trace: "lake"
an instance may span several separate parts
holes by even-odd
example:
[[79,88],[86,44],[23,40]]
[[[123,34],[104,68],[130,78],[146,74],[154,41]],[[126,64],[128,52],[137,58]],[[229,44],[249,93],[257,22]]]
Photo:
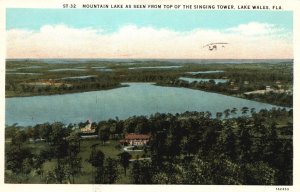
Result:
[[225,79],[210,79],[196,78],[180,77],[179,79],[184,81],[188,81],[186,82],[192,83],[196,81],[197,82],[209,82],[210,80],[214,80],[216,84],[221,83],[225,83],[229,81]]
[[69,71],[87,71],[87,69],[75,68],[64,68],[62,69],[54,69],[48,70],[52,72]]
[[104,72],[111,72],[114,70],[107,68],[98,68],[94,70],[97,70],[95,71]]
[[95,67],[91,67],[91,68],[96,69],[105,69],[107,67],[103,66],[97,67],[99,66]]
[[181,113],[187,111],[210,111],[213,115],[217,112],[222,112],[226,109],[231,109],[235,107],[239,110],[246,105],[249,109],[254,108],[258,111],[261,109],[270,109],[277,106],[223,95],[219,94],[184,88],[172,87],[166,87],[156,86],[150,83],[123,83],[130,86],[107,90],[97,91],[59,95],[6,98],[6,124],[11,126],[14,122],[20,125],[34,125],[38,123],[51,122],[59,121],[67,124],[74,123],[83,122],[87,120],[96,121],[105,120],[116,117],[123,119],[136,115],[149,115],[157,112],[166,113]]
[[80,76],[68,77],[60,78],[61,80],[65,80],[72,79],[70,80],[75,79],[87,79],[92,78],[97,76],[95,75],[88,75],[86,76]]
[[144,66],[142,67],[132,67],[128,68],[129,70],[144,69],[169,69],[176,68],[180,68],[183,66]]
[[6,75],[42,75],[42,73],[6,73]]
[[218,73],[222,73],[225,71],[220,70],[217,70],[213,71],[203,71],[189,72],[187,72],[185,73],[195,75],[200,74],[207,74]]

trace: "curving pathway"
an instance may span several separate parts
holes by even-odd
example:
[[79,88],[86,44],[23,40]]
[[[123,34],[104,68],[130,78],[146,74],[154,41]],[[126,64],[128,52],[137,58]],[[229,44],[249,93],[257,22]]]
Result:
[[144,150],[134,150],[132,149],[136,146],[127,146],[122,148],[124,149],[122,150],[127,151],[132,151],[141,152]]

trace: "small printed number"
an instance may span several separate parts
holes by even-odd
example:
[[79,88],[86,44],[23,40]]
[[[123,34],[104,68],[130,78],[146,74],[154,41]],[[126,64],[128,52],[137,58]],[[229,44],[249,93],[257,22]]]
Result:
[[283,187],[278,187],[280,188],[276,188],[276,191],[289,191],[289,188]]
[[63,4],[63,8],[76,8],[76,4]]

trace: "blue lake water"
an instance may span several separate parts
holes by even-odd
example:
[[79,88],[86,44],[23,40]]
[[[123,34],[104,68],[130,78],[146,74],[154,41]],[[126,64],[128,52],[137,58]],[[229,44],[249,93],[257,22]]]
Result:
[[90,68],[97,69],[105,69],[107,67],[102,66],[100,67],[92,67]]
[[80,76],[68,77],[60,78],[61,80],[74,79],[88,79],[93,77],[97,77],[94,75],[89,75],[85,76]]
[[185,73],[195,75],[200,74],[207,74],[218,73],[222,73],[225,71],[220,70],[217,70],[213,71],[203,71],[191,72],[187,72]]
[[114,70],[107,68],[98,68],[94,70],[97,70],[95,71],[104,72],[111,72]]
[[130,86],[115,89],[89,92],[69,94],[59,95],[6,98],[5,124],[10,125],[17,123],[20,125],[34,125],[38,123],[51,122],[59,121],[68,124],[82,122],[87,120],[98,121],[117,117],[124,119],[136,115],[149,115],[157,112],[164,113],[179,113],[187,111],[210,111],[213,115],[217,112],[222,112],[226,109],[236,108],[239,110],[245,106],[251,108],[255,108],[257,112],[261,109],[270,109],[277,106],[218,94],[185,88],[167,87],[156,86],[150,83],[126,83]]
[[87,71],[87,69],[75,68],[65,68],[61,69],[54,69],[48,70],[53,72],[66,71]]
[[179,66],[178,65],[174,66],[152,66],[138,67],[132,67],[128,68],[129,70],[144,69],[169,69],[176,68],[180,68],[183,66]]
[[221,83],[225,83],[229,81],[225,79],[211,79],[195,78],[181,77],[178,79],[186,81],[190,83],[195,82],[193,81],[200,82],[209,82],[210,80],[214,80],[216,84]]
[[[112,69],[108,68],[105,66],[95,66],[90,68],[100,72],[109,72],[114,71]],[[78,69],[83,70],[81,69],[87,70],[87,68],[85,67],[76,67],[76,69]]]
[[42,68],[42,66],[38,66],[35,65],[31,66],[17,68],[15,69],[37,69]]
[[6,75],[42,75],[42,73],[19,73],[15,72],[17,73],[6,73]]

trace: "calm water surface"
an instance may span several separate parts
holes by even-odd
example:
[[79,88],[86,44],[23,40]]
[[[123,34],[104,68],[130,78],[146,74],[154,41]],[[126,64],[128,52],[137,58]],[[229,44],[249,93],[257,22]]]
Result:
[[203,71],[189,72],[187,72],[185,73],[195,75],[200,74],[207,74],[218,73],[222,73],[225,71],[220,70],[217,70],[213,71]]
[[129,70],[144,69],[169,69],[176,68],[180,68],[183,66],[179,66],[175,65],[177,66],[152,66],[138,67],[132,67],[128,68]]
[[85,76],[80,76],[68,77],[60,78],[61,80],[72,79],[87,79],[92,78],[97,76],[94,75],[89,75]]
[[62,69],[54,69],[48,70],[52,72],[67,71],[87,71],[87,69],[79,68],[64,68]]
[[94,70],[97,70],[95,71],[106,72],[112,72],[114,70],[107,68],[99,68],[101,69],[98,68]]
[[42,75],[42,73],[6,73],[6,75]]
[[11,126],[14,122],[20,125],[34,125],[38,123],[51,122],[60,121],[64,123],[76,123],[88,120],[97,121],[118,117],[124,119],[136,115],[149,115],[157,112],[166,113],[179,113],[187,111],[210,111],[213,115],[217,112],[222,112],[226,109],[236,108],[240,110],[242,107],[246,106],[250,108],[254,108],[258,111],[264,108],[269,109],[276,106],[248,100],[212,93],[184,88],[166,87],[156,86],[150,83],[125,83],[130,86],[109,90],[97,91],[71,94],[47,96],[39,96],[11,98],[6,98],[6,124]]

